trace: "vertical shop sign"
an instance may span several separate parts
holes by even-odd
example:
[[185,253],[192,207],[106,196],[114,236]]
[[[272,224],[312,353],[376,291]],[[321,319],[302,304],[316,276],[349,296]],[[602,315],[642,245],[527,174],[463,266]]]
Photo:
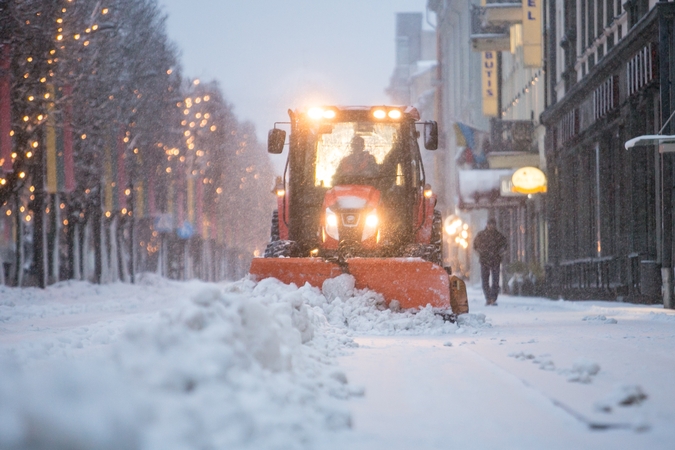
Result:
[[543,52],[542,51],[542,4],[543,0],[523,0],[523,40],[524,62],[525,67],[537,68],[542,67]]
[[497,53],[494,51],[487,51],[482,53],[482,80],[483,102],[483,115],[490,117],[498,117],[498,94],[499,96],[497,77]]

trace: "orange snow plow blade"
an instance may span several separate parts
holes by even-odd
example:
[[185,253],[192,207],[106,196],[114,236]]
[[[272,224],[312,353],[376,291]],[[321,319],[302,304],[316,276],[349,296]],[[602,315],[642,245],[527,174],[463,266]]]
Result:
[[343,273],[339,266],[336,264],[328,262],[320,258],[253,258],[249,273],[255,277],[258,281],[267,278],[275,278],[287,284],[294,283],[299,287],[307,283],[316,287],[321,288],[324,281],[329,278],[333,278]]
[[[368,288],[383,295],[388,303],[394,300],[399,301],[401,308],[425,307],[428,303],[435,307],[450,308],[450,293],[448,276],[444,269],[432,263],[415,258],[352,258],[347,261],[347,272],[354,276],[356,287],[360,289]],[[270,277],[276,278],[285,283],[294,283],[300,287],[306,282],[313,286],[320,288],[326,279],[335,277],[344,273],[338,264],[327,262],[319,258],[254,258],[251,265],[250,273],[258,280]]]
[[424,307],[430,303],[433,307],[446,308],[450,306],[449,291],[449,277],[443,268],[430,262],[415,258],[354,258],[347,261],[349,272],[355,277],[357,289],[368,288],[382,294],[388,302],[398,300],[402,308]]

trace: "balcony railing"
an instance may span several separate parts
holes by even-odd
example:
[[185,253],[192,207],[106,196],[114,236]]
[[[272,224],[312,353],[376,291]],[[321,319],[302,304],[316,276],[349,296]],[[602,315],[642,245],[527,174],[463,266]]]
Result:
[[487,21],[487,7],[483,7],[473,6],[471,12],[472,16],[471,29],[471,35],[472,49],[479,52],[488,51],[509,51],[511,46],[510,39],[509,24],[494,24]]
[[484,8],[485,9],[484,18],[486,22],[492,25],[510,25],[522,22],[523,10],[521,2],[505,1],[499,0],[501,1],[488,1]]
[[522,152],[539,153],[534,140],[534,122],[527,120],[510,120],[492,119],[490,125],[490,130],[491,134],[490,139],[492,152]]

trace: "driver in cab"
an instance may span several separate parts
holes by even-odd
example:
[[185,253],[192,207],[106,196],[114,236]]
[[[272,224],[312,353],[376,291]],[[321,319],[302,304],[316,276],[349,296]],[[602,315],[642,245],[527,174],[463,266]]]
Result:
[[335,173],[335,184],[351,184],[366,181],[368,185],[372,183],[371,179],[377,177],[378,173],[378,165],[373,155],[365,151],[365,141],[361,136],[355,135],[350,142],[351,152],[341,160]]

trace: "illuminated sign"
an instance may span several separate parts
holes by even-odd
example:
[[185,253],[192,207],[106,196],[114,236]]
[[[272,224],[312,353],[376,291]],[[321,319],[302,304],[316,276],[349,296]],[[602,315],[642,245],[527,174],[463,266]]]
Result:
[[493,51],[486,51],[482,53],[482,81],[483,103],[483,115],[490,117],[496,117],[499,115],[498,106],[498,94],[499,96],[497,77],[497,52]]
[[547,190],[547,180],[545,174],[539,169],[535,167],[522,167],[515,171],[511,177],[512,187],[512,191],[524,194],[545,193]]
[[524,67],[542,67],[543,52],[542,51],[542,4],[543,0],[523,0],[523,23],[522,27],[523,31],[523,40],[524,62]]

